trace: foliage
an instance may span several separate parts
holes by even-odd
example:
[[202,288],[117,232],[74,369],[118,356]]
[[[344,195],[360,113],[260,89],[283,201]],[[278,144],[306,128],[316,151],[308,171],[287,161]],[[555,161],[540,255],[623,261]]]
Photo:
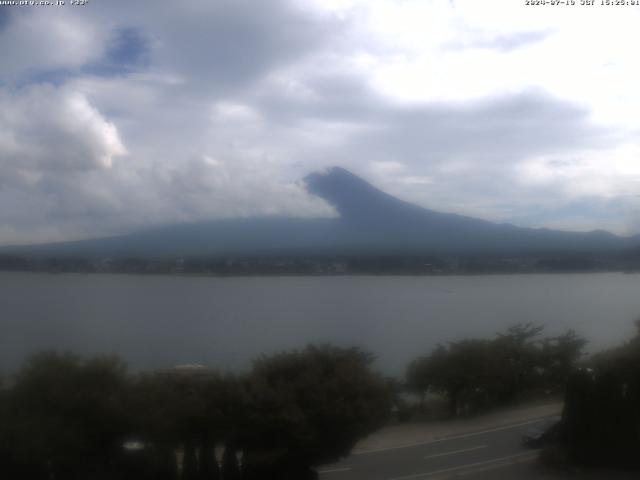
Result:
[[136,413],[135,434],[146,442],[156,446],[155,455],[166,459],[158,462],[173,471],[171,460],[175,456],[174,452],[181,449],[184,453],[183,464],[184,478],[195,478],[206,473],[211,480],[219,473],[213,454],[213,447],[216,443],[231,441],[242,422],[246,404],[241,384],[236,378],[230,375],[223,376],[217,372],[206,369],[197,370],[173,370],[141,375],[132,382],[130,403]]
[[629,340],[619,347],[601,352],[594,356],[591,362],[591,366],[595,368],[615,368],[625,375],[632,375],[637,371],[640,364],[640,319],[635,320],[636,334]]
[[348,349],[325,346],[309,346],[304,350],[264,357],[256,361],[248,382],[248,389],[251,403],[249,413],[251,431],[247,431],[244,440],[249,461],[253,456],[255,462],[264,462],[267,457],[280,465],[293,468],[300,467],[302,472],[308,467],[334,461],[349,453],[356,441],[383,425],[388,416],[390,408],[390,395],[385,381],[369,369],[373,357],[355,348]]
[[554,391],[561,391],[565,388],[568,378],[583,354],[583,350],[587,343],[585,339],[576,334],[573,330],[569,330],[564,334],[556,337],[546,338],[542,340],[539,356],[540,364],[544,371],[544,382],[546,387]]
[[[384,423],[389,410],[389,397],[385,381],[370,370],[371,356],[356,349],[342,349],[325,346],[260,358],[248,377],[239,378],[203,368],[182,368],[131,376],[117,358],[100,357],[86,360],[71,354],[43,353],[31,358],[13,380],[11,388],[0,389],[0,464],[8,477],[29,480],[61,479],[68,480],[181,480],[250,479],[252,467],[257,479],[267,480],[271,471],[278,478],[304,479],[307,474],[312,475],[310,467],[346,455],[357,440]],[[225,445],[222,466],[217,465],[213,446]],[[144,447],[133,451],[123,448],[131,440]],[[245,454],[242,465],[237,461],[242,450]]]
[[122,442],[128,427],[128,421],[123,400],[126,384],[125,367],[118,359],[105,357],[84,361],[70,354],[43,353],[34,356],[18,374],[7,400],[7,429],[9,433],[12,451],[12,463],[17,471],[22,471],[21,477],[42,478],[88,479],[116,469]]
[[528,323],[516,325],[499,334],[493,339],[468,339],[452,342],[446,345],[439,345],[428,355],[415,360],[407,367],[406,382],[408,389],[424,397],[428,391],[445,393],[449,401],[449,412],[452,417],[484,407],[512,402],[527,392],[542,388],[551,391],[561,391],[572,367],[582,354],[586,341],[571,331],[556,337],[539,338],[544,328]]
[[592,361],[592,368],[579,370],[572,375],[566,391],[562,442],[573,460],[585,464],[604,466],[640,468],[640,322],[637,322],[638,332],[630,341],[619,347],[597,355]]

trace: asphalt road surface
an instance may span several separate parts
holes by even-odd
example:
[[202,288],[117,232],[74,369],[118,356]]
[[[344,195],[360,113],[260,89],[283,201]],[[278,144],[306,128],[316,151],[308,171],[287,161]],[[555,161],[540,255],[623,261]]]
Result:
[[[518,479],[529,480],[567,478],[567,474],[560,474],[543,469],[536,461],[539,451],[523,446],[521,439],[522,435],[527,429],[545,421],[543,419],[524,422],[518,424],[485,430],[407,446],[372,450],[352,455],[340,463],[325,467],[319,470],[321,480],[428,480],[456,478],[483,479]],[[612,478],[607,476],[598,478]]]

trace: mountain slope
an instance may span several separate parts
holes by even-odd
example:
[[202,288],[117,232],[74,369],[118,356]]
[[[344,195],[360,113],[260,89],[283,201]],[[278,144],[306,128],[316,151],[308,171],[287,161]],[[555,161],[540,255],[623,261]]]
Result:
[[304,178],[308,191],[324,199],[335,207],[340,217],[328,219],[304,219],[273,217],[221,220],[166,226],[123,236],[25,247],[4,248],[0,251],[37,255],[120,256],[207,255],[264,255],[363,254],[449,254],[453,255],[571,253],[613,253],[640,244],[638,238],[623,238],[601,231],[585,233],[565,232],[542,229],[519,228],[508,224],[497,224],[474,218],[437,212],[402,201],[380,190],[344,169],[335,167],[322,173],[314,173]]
[[519,228],[509,224],[498,224],[474,218],[438,212],[404,202],[381,191],[342,168],[335,167],[324,173],[313,173],[306,178],[309,191],[323,198],[335,207],[341,215],[340,221],[368,235],[370,242],[381,241],[392,247],[443,253],[499,253],[578,252],[613,251],[626,248],[638,242],[636,238],[624,238],[602,231],[582,233],[557,231],[545,229]]

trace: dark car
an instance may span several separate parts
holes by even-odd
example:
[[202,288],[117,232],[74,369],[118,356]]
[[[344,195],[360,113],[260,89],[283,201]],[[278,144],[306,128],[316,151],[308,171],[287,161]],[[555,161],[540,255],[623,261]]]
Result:
[[548,418],[532,427],[525,432],[522,437],[522,440],[525,445],[534,448],[540,448],[553,437],[560,425],[561,417],[559,416],[554,416]]

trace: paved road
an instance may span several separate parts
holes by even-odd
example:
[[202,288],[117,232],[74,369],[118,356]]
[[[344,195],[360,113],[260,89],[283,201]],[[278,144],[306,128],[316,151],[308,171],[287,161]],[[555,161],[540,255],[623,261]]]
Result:
[[[542,469],[536,461],[538,451],[529,449],[521,444],[522,432],[545,420],[531,420],[517,424],[426,442],[418,443],[410,446],[378,449],[352,455],[340,463],[320,469],[320,480],[438,480],[463,477],[475,480],[520,479],[530,480],[567,478],[567,474],[559,474]],[[612,478],[607,475],[587,476],[569,475],[574,478]]]

